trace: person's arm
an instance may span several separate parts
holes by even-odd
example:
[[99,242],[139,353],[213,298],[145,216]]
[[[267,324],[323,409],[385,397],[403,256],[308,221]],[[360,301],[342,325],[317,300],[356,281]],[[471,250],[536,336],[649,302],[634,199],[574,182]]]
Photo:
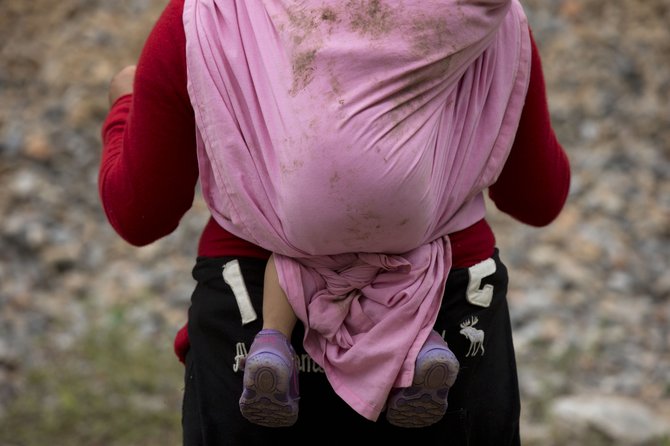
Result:
[[[195,144],[195,122],[186,86],[185,39],[182,23],[183,0],[173,0],[166,8],[148,38],[141,55],[135,73],[128,67],[117,75],[110,86],[110,100],[113,104],[102,128],[103,151],[99,174],[99,192],[104,209],[110,223],[123,239],[134,245],[140,246],[148,244],[174,231],[182,217],[192,207],[198,175],[198,166]],[[128,78],[133,79],[132,88],[128,87]]]
[[514,143],[507,161],[497,181],[489,189],[489,195],[497,208],[524,223],[538,227],[548,225],[558,216],[567,199],[570,181],[570,167],[568,158],[557,138],[551,125],[541,61],[538,49],[531,33],[532,58],[529,87]]

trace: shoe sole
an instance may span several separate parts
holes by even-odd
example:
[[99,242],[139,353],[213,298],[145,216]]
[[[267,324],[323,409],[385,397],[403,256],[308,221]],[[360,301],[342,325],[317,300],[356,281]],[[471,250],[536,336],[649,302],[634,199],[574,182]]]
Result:
[[244,384],[244,389],[239,403],[241,412],[244,417],[253,423],[268,427],[285,427],[293,425],[296,421],[298,416],[298,398],[289,398],[291,371],[278,356],[272,353],[260,353],[248,359],[245,365]]
[[446,411],[448,391],[455,381],[459,370],[459,362],[451,351],[443,349],[435,349],[423,355],[416,367],[412,386],[394,390],[387,401],[387,410],[386,419],[393,425],[406,428],[419,428],[431,425],[441,420]]

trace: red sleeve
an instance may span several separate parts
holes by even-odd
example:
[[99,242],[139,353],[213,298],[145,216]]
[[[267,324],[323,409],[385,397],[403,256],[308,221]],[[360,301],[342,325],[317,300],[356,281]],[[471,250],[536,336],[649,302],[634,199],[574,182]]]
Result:
[[148,37],[137,65],[133,94],[119,98],[111,108],[102,128],[103,151],[99,173],[99,192],[108,220],[121,237],[133,245],[146,245],[174,231],[182,217],[192,207],[198,175],[198,168],[195,144],[195,122],[186,86],[185,37],[182,22],[183,0],[171,0]]
[[548,225],[558,216],[564,205],[568,194],[570,179],[570,168],[569,161],[552,128],[549,113],[545,85],[539,52],[531,32],[532,58],[529,87],[520,122],[512,149],[503,170],[496,183],[489,188],[489,195],[497,208],[524,223],[538,227]]

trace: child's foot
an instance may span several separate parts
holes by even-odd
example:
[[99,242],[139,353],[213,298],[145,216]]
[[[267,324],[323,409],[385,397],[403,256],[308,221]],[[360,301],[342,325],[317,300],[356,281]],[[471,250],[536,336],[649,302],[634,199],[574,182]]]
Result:
[[392,425],[409,428],[429,426],[439,421],[445,414],[447,407],[448,390],[454,383],[459,370],[459,362],[440,335],[432,331],[419,353],[417,357],[412,387],[392,389],[387,404],[386,418]]
[[295,352],[286,337],[277,330],[262,330],[256,336],[244,361],[243,392],[239,402],[241,412],[244,417],[255,424],[270,427],[280,427],[291,426],[296,422],[298,415],[298,404],[299,398],[297,360]]

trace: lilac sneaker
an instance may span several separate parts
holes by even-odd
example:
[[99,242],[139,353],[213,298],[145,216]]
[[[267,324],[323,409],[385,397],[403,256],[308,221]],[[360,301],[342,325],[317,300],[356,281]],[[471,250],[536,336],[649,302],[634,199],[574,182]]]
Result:
[[243,363],[244,373],[242,395],[239,402],[241,412],[244,417],[253,423],[268,427],[284,427],[293,425],[297,421],[299,396],[298,385],[298,374],[297,355],[287,339],[283,334],[275,330],[263,330],[257,334]]
[[392,390],[388,399],[386,417],[389,423],[399,427],[412,428],[426,427],[439,421],[446,414],[448,391],[455,381],[459,370],[459,362],[438,333],[432,331],[419,353],[416,360],[416,364],[412,386],[405,388],[397,388]]

